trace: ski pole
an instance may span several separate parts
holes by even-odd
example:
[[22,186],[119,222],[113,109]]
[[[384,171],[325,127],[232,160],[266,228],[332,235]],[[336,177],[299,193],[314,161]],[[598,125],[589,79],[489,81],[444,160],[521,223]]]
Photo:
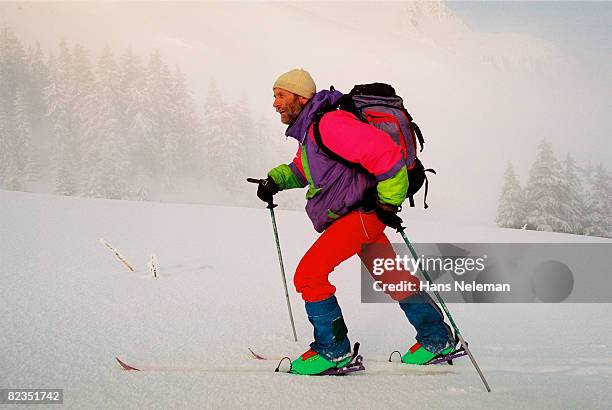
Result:
[[[467,344],[463,338],[447,307],[440,294],[435,289],[433,292],[449,320],[463,348],[468,355],[486,388],[487,392],[491,392],[491,389],[482,372],[474,357],[469,349]],[[400,227],[399,231],[403,239],[410,251],[414,259],[418,260],[417,254],[404,231],[404,227]],[[431,284],[434,282],[420,263],[419,268],[427,281]]]
[[[284,266],[277,227],[276,222],[275,216],[274,209],[277,205],[270,201],[267,207],[270,211],[271,218],[278,256],[282,278],[285,294],[289,315],[290,320],[294,338],[296,342],[298,341],[293,317],[289,296]],[[261,179],[247,178],[248,182],[260,184]]]

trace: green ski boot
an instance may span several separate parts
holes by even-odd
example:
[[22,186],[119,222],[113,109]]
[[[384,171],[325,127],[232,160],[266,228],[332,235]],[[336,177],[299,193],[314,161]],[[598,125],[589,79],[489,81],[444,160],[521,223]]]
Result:
[[324,374],[331,369],[341,368],[347,365],[351,360],[350,356],[338,362],[329,361],[310,348],[309,350],[296,359],[291,364],[291,369],[289,373],[303,375],[315,375]]
[[402,363],[408,364],[423,365],[428,363],[435,358],[444,355],[451,353],[454,349],[454,346],[449,346],[444,349],[438,353],[433,353],[425,349],[421,344],[417,342],[402,356]]

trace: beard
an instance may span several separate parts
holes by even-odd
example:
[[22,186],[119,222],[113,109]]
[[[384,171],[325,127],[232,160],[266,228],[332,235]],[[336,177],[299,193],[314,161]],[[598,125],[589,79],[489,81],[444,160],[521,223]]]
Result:
[[281,121],[283,124],[290,125],[296,121],[304,106],[304,104],[301,104],[297,98],[289,104],[285,109],[285,110],[281,115]]

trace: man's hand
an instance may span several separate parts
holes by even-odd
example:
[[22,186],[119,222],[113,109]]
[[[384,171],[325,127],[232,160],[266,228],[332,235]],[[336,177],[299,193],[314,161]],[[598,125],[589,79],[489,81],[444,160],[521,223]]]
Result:
[[377,216],[382,223],[394,229],[398,232],[400,232],[406,229],[402,226],[403,220],[396,214],[401,211],[401,207],[383,203],[378,200],[376,202],[375,211]]
[[273,196],[280,191],[278,186],[271,177],[266,178],[268,179],[263,179],[259,180],[257,195],[263,202],[270,204],[273,202]]

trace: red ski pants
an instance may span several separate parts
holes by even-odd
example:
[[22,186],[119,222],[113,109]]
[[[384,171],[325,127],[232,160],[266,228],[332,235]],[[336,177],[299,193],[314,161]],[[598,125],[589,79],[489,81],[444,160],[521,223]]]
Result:
[[[385,226],[378,218],[374,212],[368,213],[354,211],[336,220],[326,229],[304,255],[297,267],[294,278],[294,286],[305,302],[317,302],[328,298],[335,294],[336,288],[329,281],[328,276],[338,265],[357,253],[366,267],[372,275],[373,259],[378,258],[395,258],[396,254],[384,232]],[[411,281],[418,284],[418,280],[407,271],[386,271],[383,275],[377,276],[371,275],[384,283],[397,283],[401,280]],[[413,292],[406,291],[402,292],[387,292],[394,300],[399,301],[411,295]],[[362,253],[362,244],[377,244],[375,255],[371,252]]]

